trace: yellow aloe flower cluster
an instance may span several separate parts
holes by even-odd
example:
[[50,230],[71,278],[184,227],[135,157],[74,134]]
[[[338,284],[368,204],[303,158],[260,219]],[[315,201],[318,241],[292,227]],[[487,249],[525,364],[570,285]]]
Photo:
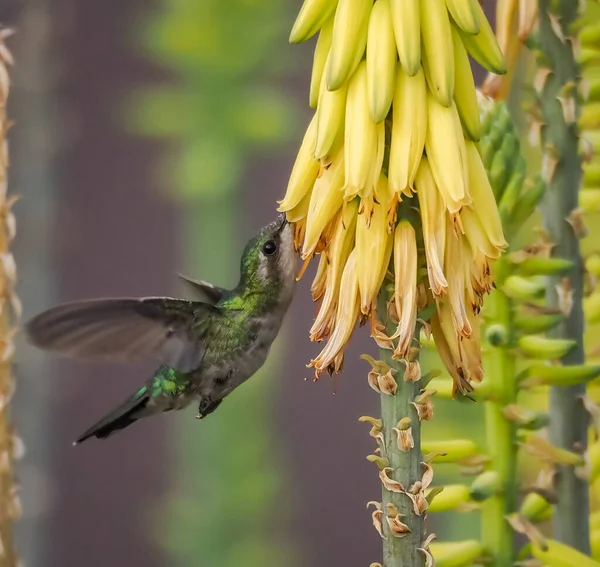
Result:
[[[418,311],[436,305],[430,325],[439,352],[459,391],[470,391],[470,381],[482,379],[478,313],[485,293],[492,288],[491,264],[506,247],[495,199],[477,147],[481,126],[476,92],[468,55],[496,74],[505,72],[503,56],[478,0],[305,0],[290,36],[292,43],[307,40],[318,32],[310,91],[310,104],[316,111],[305,134],[280,209],[296,227],[296,244],[306,262],[316,255],[321,256],[311,294],[321,304],[310,334],[312,341],[328,340],[325,348],[311,363],[318,378],[322,373],[340,371],[345,346],[358,322],[372,321],[372,334],[380,346],[394,349],[396,359],[409,359]],[[373,310],[393,257],[394,292],[387,309],[398,324],[396,332],[387,337]]]

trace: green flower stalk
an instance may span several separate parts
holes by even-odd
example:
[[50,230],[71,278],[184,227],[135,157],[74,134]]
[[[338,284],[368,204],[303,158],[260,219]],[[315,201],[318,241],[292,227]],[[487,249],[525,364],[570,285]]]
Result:
[[[481,524],[482,543],[497,567],[508,567],[515,562],[514,532],[506,518],[517,510],[517,425],[523,425],[522,410],[517,405],[517,343],[518,331],[516,320],[518,300],[511,297],[505,286],[507,279],[519,269],[513,261],[514,253],[499,259],[495,266],[496,287],[485,306],[486,338],[489,348],[486,362],[487,399],[485,403],[486,445],[490,459],[489,469],[495,476],[495,488],[482,503]],[[498,103],[485,109],[484,134],[480,145],[484,161],[499,207],[505,232],[509,236],[509,245],[513,245],[521,223],[530,216],[542,195],[539,184],[524,186],[526,165],[520,152],[519,141],[505,104]],[[534,260],[534,256],[521,258],[526,262]]]
[[[577,90],[580,78],[580,72],[574,51],[576,47],[575,24],[579,16],[577,2],[541,0],[539,6],[540,45],[538,78],[536,85],[542,116],[541,138],[543,150],[543,174],[548,186],[542,209],[543,222],[552,244],[552,256],[569,260],[574,265],[566,274],[548,276],[547,305],[563,313],[566,317],[555,329],[549,332],[549,336],[573,341],[573,347],[560,361],[566,366],[583,364],[585,359],[583,341],[584,320],[583,309],[583,263],[580,248],[581,229],[578,219],[579,212],[578,191],[582,178],[582,163],[579,151],[579,98]],[[587,481],[579,477],[572,466],[560,465],[557,470],[556,485],[557,501],[554,518],[555,538],[585,553],[590,553],[589,514],[589,489]],[[584,452],[587,446],[588,416],[581,403],[586,391],[585,384],[551,387],[550,400],[550,440],[556,446],[569,451]]]
[[384,567],[417,566],[432,558],[423,520],[429,503],[424,494],[434,473],[422,460],[420,448],[420,420],[431,418],[430,395],[420,371],[418,332],[422,321],[433,336],[440,356],[453,381],[452,392],[469,393],[483,377],[479,312],[485,295],[492,289],[491,266],[507,246],[493,193],[476,144],[482,132],[469,55],[496,74],[505,72],[504,59],[480,4],[469,0],[338,0],[305,0],[289,37],[292,42],[304,41],[319,32],[311,79],[310,104],[316,111],[305,134],[285,195],[279,208],[296,227],[296,244],[304,260],[321,257],[311,294],[321,304],[309,337],[327,343],[312,363],[316,376],[341,371],[345,347],[357,324],[370,323],[371,335],[382,350],[381,360],[370,359],[369,383],[382,397],[382,420],[369,418],[379,451],[367,457],[379,466],[384,502],[374,503],[373,522],[383,539]]
[[9,128],[7,113],[7,104],[10,87],[8,68],[13,60],[4,40],[12,34],[10,30],[0,28],[0,210],[0,253],[2,260],[0,271],[0,288],[2,296],[0,319],[0,449],[2,464],[0,468],[0,566],[5,567],[16,567],[18,562],[13,543],[13,521],[20,516],[21,511],[19,498],[14,480],[14,461],[21,449],[21,442],[14,434],[10,421],[8,410],[14,387],[12,372],[12,361],[14,350],[14,336],[16,332],[16,320],[20,314],[20,304],[14,292],[16,280],[16,268],[10,246],[15,234],[15,219],[11,210],[15,198],[7,196],[8,169],[9,161],[7,133]]
[[[524,303],[532,300],[532,289],[538,297],[544,290],[534,285],[529,277],[539,274],[545,260],[537,255],[535,246],[517,250],[520,227],[530,218],[543,194],[544,185],[539,179],[526,180],[525,162],[520,151],[520,145],[506,105],[480,96],[483,119],[479,149],[499,207],[505,233],[510,236],[510,252],[494,264],[496,287],[484,305],[484,334],[487,347],[484,361],[486,372],[484,382],[471,394],[485,406],[485,455],[475,443],[464,440],[445,440],[436,442],[426,439],[423,446],[456,454],[449,460],[471,467],[478,475],[470,485],[445,485],[441,493],[434,494],[443,487],[434,488],[430,511],[437,512],[453,509],[481,508],[481,554],[498,567],[508,567],[516,561],[514,530],[507,519],[517,511],[519,487],[517,473],[518,430],[539,429],[548,423],[542,416],[517,405],[519,387],[517,365],[522,354],[522,343],[531,343],[529,355],[538,355],[536,334],[557,323],[554,319],[548,320],[526,310]],[[439,396],[449,397],[448,378],[434,378],[428,386],[438,391]]]

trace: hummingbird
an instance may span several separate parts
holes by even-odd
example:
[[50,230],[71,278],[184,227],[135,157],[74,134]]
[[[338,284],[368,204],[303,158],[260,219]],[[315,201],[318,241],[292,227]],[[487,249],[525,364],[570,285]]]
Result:
[[26,332],[31,343],[37,347],[80,359],[133,362],[153,357],[159,365],[153,375],[145,384],[113,411],[87,430],[75,441],[75,445],[93,437],[105,439],[140,419],[164,412],[183,409],[193,402],[199,403],[197,418],[202,419],[216,410],[226,396],[252,376],[264,363],[293,297],[296,281],[296,258],[292,227],[281,214],[276,220],[263,228],[246,244],[241,260],[241,273],[238,285],[232,290],[217,287],[205,281],[182,277],[192,287],[196,301],[164,297],[97,299],[63,304],[41,313],[26,324]]

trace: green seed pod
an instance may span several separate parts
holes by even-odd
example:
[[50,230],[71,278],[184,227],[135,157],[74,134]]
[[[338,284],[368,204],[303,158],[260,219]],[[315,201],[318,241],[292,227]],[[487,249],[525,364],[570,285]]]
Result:
[[600,375],[600,366],[582,365],[564,366],[560,366],[541,364],[534,364],[529,367],[519,374],[517,378],[522,388],[534,387],[539,385],[562,386],[570,386],[588,382]]
[[432,554],[435,558],[435,563],[436,567],[461,567],[477,563],[477,559],[485,554],[483,546],[479,541],[473,540],[458,542],[432,542],[429,547]]
[[500,478],[497,472],[492,470],[493,471],[487,471],[479,475],[472,483],[470,491],[471,499],[475,501],[483,501],[498,493],[501,489],[501,483]]
[[422,454],[435,453],[440,453],[434,458],[434,462],[458,462],[481,453],[476,443],[469,439],[457,439],[453,440],[427,440],[422,443]]
[[542,333],[547,331],[555,327],[563,320],[563,316],[560,314],[543,314],[539,315],[523,316],[515,318],[515,326],[516,330],[529,334]]
[[493,324],[486,328],[485,334],[487,342],[492,346],[497,347],[506,345],[508,338],[508,332],[505,326],[500,324]]
[[[470,491],[469,486],[458,484],[444,486],[442,491],[437,494],[428,507],[428,512],[441,512],[454,510],[467,503],[470,499]],[[426,498],[428,497],[428,493],[426,493]]]
[[520,509],[519,514],[529,521],[536,523],[549,519],[552,514],[552,505],[546,501],[543,497],[536,493],[529,493],[524,500]]
[[513,299],[528,301],[542,298],[545,293],[545,286],[543,282],[536,280],[515,275],[510,275],[504,282],[502,287],[507,296]]
[[524,335],[519,339],[518,344],[520,348],[524,351],[527,356],[540,359],[559,359],[563,357],[567,354],[577,345],[577,341],[566,339],[552,338],[536,335]]
[[516,270],[519,274],[528,276],[539,275],[560,275],[569,272],[574,266],[573,262],[562,258],[554,258],[530,257],[521,262],[516,263]]

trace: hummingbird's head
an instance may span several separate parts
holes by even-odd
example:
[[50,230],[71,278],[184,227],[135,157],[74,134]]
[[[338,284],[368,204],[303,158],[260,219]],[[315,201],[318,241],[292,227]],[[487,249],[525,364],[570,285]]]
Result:
[[293,241],[293,227],[286,219],[285,214],[280,214],[277,219],[260,230],[256,236],[250,240],[243,253],[241,265],[242,284],[250,290],[263,292],[268,296],[277,301],[282,301],[287,298],[291,299],[296,281],[296,263],[297,257]]

